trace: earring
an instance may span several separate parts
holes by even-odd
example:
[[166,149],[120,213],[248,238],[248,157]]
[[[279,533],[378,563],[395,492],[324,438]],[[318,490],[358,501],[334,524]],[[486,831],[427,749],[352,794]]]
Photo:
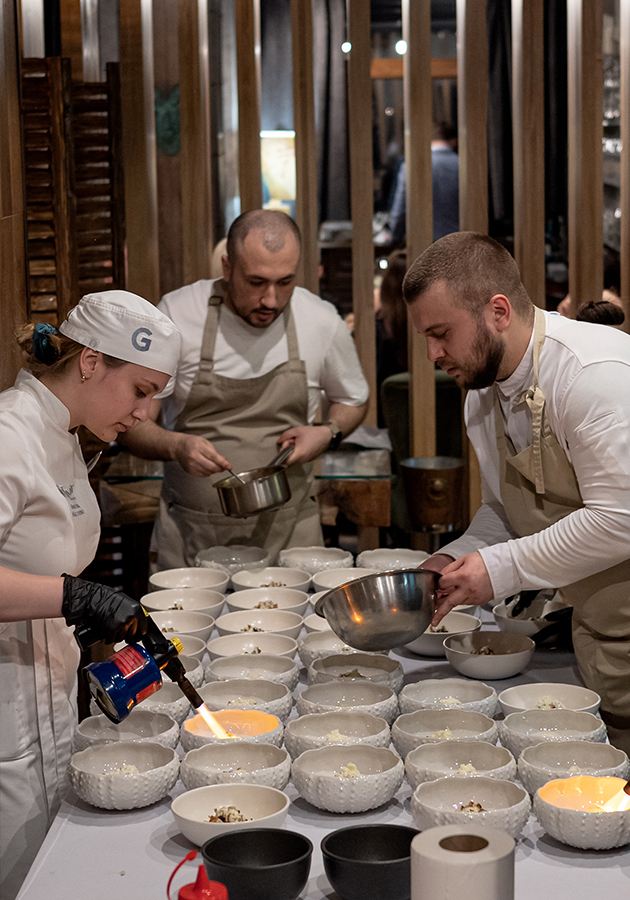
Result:
[[82,371],[81,376],[82,383],[83,382],[87,381],[86,376]]

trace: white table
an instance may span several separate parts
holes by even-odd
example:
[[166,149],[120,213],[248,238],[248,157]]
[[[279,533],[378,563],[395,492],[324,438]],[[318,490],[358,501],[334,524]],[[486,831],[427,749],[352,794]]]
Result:
[[[22,888],[18,900],[150,900],[166,897],[166,884],[173,869],[193,847],[178,831],[170,813],[170,800],[184,789],[179,781],[168,797],[149,808],[125,812],[98,810],[87,805],[71,793],[65,800]],[[630,851],[626,848],[610,851],[588,852],[564,846],[545,834],[532,814],[516,848],[516,900],[625,900],[630,897]],[[406,780],[394,799],[386,806],[362,815],[337,815],[316,810],[299,796],[291,783],[286,790],[292,801],[285,826],[306,835],[314,845],[311,875],[301,900],[336,900],[324,873],[319,843],[327,832],[352,824],[389,823],[413,825],[409,805],[411,790]],[[512,685],[535,681],[580,683],[573,654],[538,649],[527,672],[515,678],[492,683],[498,692]],[[402,661],[407,682],[429,677],[454,676],[458,675],[445,660],[422,660],[403,651],[391,654]],[[179,872],[170,895],[176,899],[178,888],[196,878],[196,865],[202,863],[200,854],[193,864],[187,863]]]

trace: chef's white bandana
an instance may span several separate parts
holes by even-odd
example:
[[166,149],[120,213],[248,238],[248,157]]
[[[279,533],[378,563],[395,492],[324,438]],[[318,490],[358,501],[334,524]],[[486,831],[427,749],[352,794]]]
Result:
[[178,329],[171,320],[148,301],[130,292],[119,290],[113,290],[85,295],[70,312],[58,329],[62,334],[80,344],[110,356],[173,376],[176,371],[180,353],[181,337]]

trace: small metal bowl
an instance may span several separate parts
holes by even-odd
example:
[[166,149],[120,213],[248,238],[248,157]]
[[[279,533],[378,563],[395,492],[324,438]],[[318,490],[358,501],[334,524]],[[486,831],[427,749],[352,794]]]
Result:
[[440,577],[438,573],[425,569],[408,569],[369,575],[343,584],[321,596],[315,605],[315,613],[327,619],[335,633],[351,646],[364,651],[388,650],[408,643],[422,634],[430,624],[433,614],[433,598]]

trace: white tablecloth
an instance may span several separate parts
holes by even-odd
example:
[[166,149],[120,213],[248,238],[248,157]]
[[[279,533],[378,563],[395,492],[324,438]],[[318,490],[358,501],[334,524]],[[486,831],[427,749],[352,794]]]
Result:
[[[155,900],[166,897],[166,885],[171,872],[194,846],[179,833],[170,814],[170,801],[184,789],[180,781],[167,798],[149,808],[125,812],[97,810],[71,794],[66,798],[22,888],[18,900],[111,900]],[[628,900],[630,896],[630,852],[627,847],[610,851],[588,852],[564,846],[545,834],[532,814],[516,848],[516,900]],[[285,826],[309,837],[314,846],[310,879],[301,900],[336,900],[324,873],[319,843],[327,832],[352,824],[389,823],[413,825],[410,810],[410,787],[406,780],[394,799],[386,806],[362,815],[338,815],[318,811],[300,797],[290,783],[286,790],[292,801]],[[573,654],[538,649],[530,667],[522,676],[492,683],[497,692],[516,684],[535,681],[580,683]],[[402,651],[391,654],[403,663],[406,683],[429,677],[458,676],[445,660],[422,660]],[[171,898],[176,898],[179,887],[195,879],[200,853],[195,862],[184,865],[174,882]]]

